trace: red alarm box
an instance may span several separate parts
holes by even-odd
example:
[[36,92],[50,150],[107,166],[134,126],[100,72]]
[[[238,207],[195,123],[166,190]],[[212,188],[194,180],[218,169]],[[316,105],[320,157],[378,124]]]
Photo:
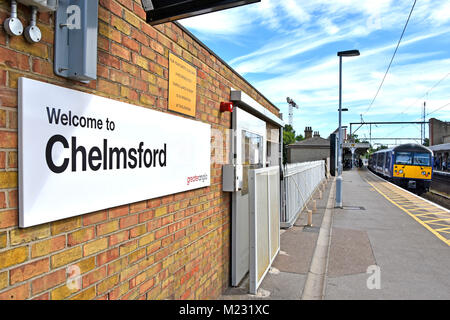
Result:
[[220,105],[220,112],[232,112],[233,110],[233,103],[231,102],[221,102]]

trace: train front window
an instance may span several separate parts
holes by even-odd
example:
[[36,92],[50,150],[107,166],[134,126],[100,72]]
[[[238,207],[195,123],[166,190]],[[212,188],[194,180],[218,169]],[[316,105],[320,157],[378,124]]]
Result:
[[396,157],[395,164],[406,165],[411,165],[413,161],[412,153],[410,152],[397,152]]
[[414,164],[417,165],[426,166],[430,166],[431,161],[430,160],[430,155],[427,153],[414,153]]

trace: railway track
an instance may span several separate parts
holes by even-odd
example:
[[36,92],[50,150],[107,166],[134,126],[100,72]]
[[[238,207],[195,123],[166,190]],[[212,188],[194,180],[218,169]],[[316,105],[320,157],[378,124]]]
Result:
[[[450,173],[442,173],[434,172],[430,190],[430,191],[419,196],[425,199],[437,204],[447,209],[450,209]],[[379,177],[386,180],[384,177]],[[412,190],[404,189],[410,191]]]
[[433,175],[433,179],[431,185],[430,191],[421,196],[426,199],[436,203],[450,210],[450,173],[443,173],[435,172]]

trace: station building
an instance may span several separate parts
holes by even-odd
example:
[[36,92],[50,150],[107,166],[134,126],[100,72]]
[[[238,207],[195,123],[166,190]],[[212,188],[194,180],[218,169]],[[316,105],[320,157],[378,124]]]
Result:
[[434,154],[435,163],[434,164],[435,170],[442,171],[448,171],[448,164],[450,157],[450,122],[440,120],[432,117],[429,121],[429,126],[430,148]]
[[[242,151],[248,165],[273,166],[279,163],[282,121],[277,107],[180,24],[170,22],[153,27],[146,23],[144,11],[139,0],[100,0],[98,10],[96,80],[82,82],[55,75],[55,12],[39,13],[37,23],[43,35],[39,42],[31,44],[22,36],[10,36],[0,27],[0,299],[215,299],[231,284],[233,260],[232,239],[232,193],[223,191],[221,167],[232,162],[232,156]],[[175,110],[168,102],[172,84],[169,74],[177,67],[193,70],[194,90],[192,114]],[[232,154],[230,132],[237,111],[259,130],[243,129],[240,144]],[[173,163],[194,158],[197,144],[200,152],[208,152],[207,170],[185,172]],[[81,116],[102,121],[102,128],[79,128]],[[27,26],[31,12],[29,7],[18,4],[18,18]],[[1,1],[0,6],[0,24],[11,15],[10,1]],[[185,183],[176,188],[164,178],[175,174],[186,175]],[[161,175],[136,182],[143,172],[145,165]],[[220,109],[221,103],[231,101],[233,93],[234,111]],[[107,156],[101,149],[107,139],[111,163],[105,164]],[[195,151],[176,145],[176,139],[184,141]],[[37,169],[51,164],[59,172]],[[188,84],[189,72],[177,74]],[[125,135],[135,135],[136,140],[128,144]],[[45,125],[37,123],[39,118],[48,121]],[[136,132],[124,129],[136,125]],[[102,176],[101,185],[95,178]],[[112,115],[107,120],[104,111]],[[71,169],[76,160],[76,170]]]
[[430,146],[448,143],[450,143],[450,122],[446,121],[444,121],[434,118],[430,118],[429,121],[429,128]]

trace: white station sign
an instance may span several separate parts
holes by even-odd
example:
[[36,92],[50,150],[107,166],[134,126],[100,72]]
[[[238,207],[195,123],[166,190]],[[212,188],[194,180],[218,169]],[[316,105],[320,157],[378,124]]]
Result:
[[20,78],[19,87],[19,227],[27,227],[139,201],[199,188],[210,186],[210,151],[211,125],[173,115],[25,78]]

